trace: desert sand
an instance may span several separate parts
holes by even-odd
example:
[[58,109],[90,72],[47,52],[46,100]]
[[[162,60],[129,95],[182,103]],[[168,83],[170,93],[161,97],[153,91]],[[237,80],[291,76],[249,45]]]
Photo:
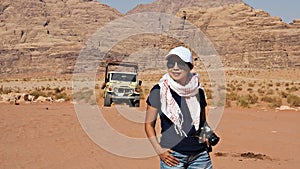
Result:
[[[132,169],[159,169],[159,160],[158,156],[146,158],[131,158],[121,157],[104,150],[90,139],[81,126],[77,117],[73,104],[68,102],[64,103],[36,103],[15,105],[4,103],[0,104],[0,130],[1,134],[0,145],[0,169],[80,169],[84,168],[93,169],[115,169],[119,168]],[[212,159],[214,168],[219,169],[245,168],[250,169],[286,169],[299,168],[300,154],[300,149],[299,136],[300,128],[299,123],[300,115],[299,111],[289,110],[282,111],[261,107],[243,108],[234,107],[230,108],[226,108],[221,120],[216,131],[221,138],[220,142],[213,150],[210,154]],[[114,105],[110,108],[99,106],[105,118],[115,130],[131,137],[145,137],[143,124],[136,123],[126,119],[119,114]],[[131,108],[145,111],[145,101],[142,101],[141,108]]]

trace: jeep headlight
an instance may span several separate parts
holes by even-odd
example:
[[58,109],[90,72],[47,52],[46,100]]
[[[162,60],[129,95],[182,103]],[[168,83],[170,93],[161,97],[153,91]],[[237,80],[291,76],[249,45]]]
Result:
[[132,90],[131,88],[129,91],[129,94],[133,94],[134,92],[133,88]]

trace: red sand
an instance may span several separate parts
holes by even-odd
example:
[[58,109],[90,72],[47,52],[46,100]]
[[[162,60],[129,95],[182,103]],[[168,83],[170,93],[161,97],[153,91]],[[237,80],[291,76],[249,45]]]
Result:
[[[139,159],[133,159],[117,156],[106,151],[101,148],[90,139],[81,127],[77,118],[73,105],[69,103],[56,103],[52,104],[24,104],[18,105],[4,104],[0,104],[0,130],[1,134],[0,143],[0,169],[80,169],[84,168],[89,169],[115,169],[119,168],[130,169],[152,169],[159,168],[159,160],[157,156],[149,158]],[[300,112],[294,111],[279,111],[271,109],[251,108],[252,109],[232,108],[227,108],[224,113],[216,132],[221,136],[221,142],[216,146],[211,154],[213,164],[215,169],[229,169],[236,168],[259,169],[286,169],[299,168],[300,154],[300,127],[299,122],[300,116]],[[111,108],[103,108],[103,113],[107,121],[111,122],[112,126],[118,131],[132,137],[145,137],[143,125],[135,123],[125,120],[119,115],[114,107]],[[141,110],[145,109],[145,105],[142,104]],[[240,156],[244,153],[244,158]]]

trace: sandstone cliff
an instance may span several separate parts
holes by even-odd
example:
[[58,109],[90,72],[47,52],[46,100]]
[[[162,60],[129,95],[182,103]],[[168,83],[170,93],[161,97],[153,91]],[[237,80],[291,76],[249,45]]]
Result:
[[195,7],[202,8],[206,9],[216,7],[232,4],[244,2],[241,0],[192,0],[157,0],[149,4],[141,4],[137,6],[126,14],[131,14],[141,12],[162,12],[166,13],[175,14],[182,8],[189,7]]
[[[57,74],[72,73],[74,65],[81,49],[92,34],[111,21],[124,16],[113,8],[95,1],[87,0],[29,0],[25,2],[18,0],[13,1],[3,0],[0,5],[0,75],[23,74]],[[280,18],[272,17],[266,12],[254,9],[246,4],[241,3],[237,0],[221,0],[216,3],[211,3],[216,1],[190,0],[183,2],[179,1],[171,8],[165,8],[165,5],[154,5],[166,3],[172,4],[171,1],[158,1],[153,2],[149,10],[156,9],[160,11],[171,9],[178,17],[183,19],[179,26],[180,30],[187,31],[192,28],[185,25],[187,21],[201,29],[209,38],[215,46],[222,59],[223,64],[228,68],[258,68],[262,69],[273,68],[283,68],[300,66],[300,20],[296,20],[290,24],[283,23]],[[136,35],[118,43],[107,55],[108,60],[121,60],[127,57],[127,61],[138,61],[142,68],[156,70],[160,67],[154,67],[160,63],[162,53],[152,51],[140,57],[138,51],[149,48],[162,49],[168,50],[180,43],[174,39],[163,36],[145,34]],[[194,64],[199,65],[201,60],[196,55]],[[132,12],[139,11],[137,6]],[[123,29],[123,24],[116,29]],[[175,28],[174,35],[179,32]],[[101,43],[107,41],[103,38]],[[110,33],[116,33],[112,29]],[[184,6],[189,4],[193,6]]]
[[[187,23],[194,25],[198,28],[200,28],[213,43],[222,60],[223,65],[227,68],[240,69],[250,68],[255,69],[286,68],[300,66],[300,38],[299,19],[290,24],[282,22],[280,18],[276,17],[272,17],[266,12],[255,9],[244,3],[235,3],[232,1],[222,1],[228,5],[211,8],[193,7],[182,8],[175,14],[183,20],[177,26],[179,30],[170,30],[174,35],[178,34],[178,37],[172,38],[163,36],[157,37],[148,35],[143,37],[137,38],[129,43],[119,44],[118,51],[127,48],[126,51],[120,52],[129,54],[134,52],[133,50],[154,46],[160,48],[169,49],[181,43],[174,39],[186,38],[181,35],[180,31],[184,33],[188,31],[193,32],[194,30]],[[129,13],[135,12],[157,10],[162,11],[166,8],[160,8],[159,3],[169,3],[166,1],[156,1],[149,5],[139,6]],[[143,64],[143,61],[147,60],[147,56],[142,56],[138,59],[141,65],[151,65],[150,67],[156,66],[157,62],[161,62],[164,60],[158,60],[152,64],[148,62]],[[157,53],[150,52],[146,55],[156,59],[160,59]],[[195,56],[195,64],[200,66],[201,56]],[[127,46],[132,46],[131,50]],[[149,17],[153,14],[149,13]],[[134,57],[132,61],[136,60]]]
[[0,34],[1,38],[0,43],[0,69],[1,75],[11,74],[42,73],[55,73],[59,74],[68,72],[68,69],[72,69],[74,62],[80,50],[83,46],[85,41],[98,29],[106,23],[123,15],[118,11],[108,6],[92,0],[13,0],[2,0],[0,6]]
[[254,9],[251,7],[243,3],[239,3],[223,7],[204,9],[194,7],[181,9],[178,15],[184,17],[205,32],[214,44],[226,67],[247,68],[260,68],[264,69],[269,68],[284,68],[296,66],[300,64],[300,38],[299,19],[290,24],[283,23],[279,17],[272,17],[267,13],[263,11]]

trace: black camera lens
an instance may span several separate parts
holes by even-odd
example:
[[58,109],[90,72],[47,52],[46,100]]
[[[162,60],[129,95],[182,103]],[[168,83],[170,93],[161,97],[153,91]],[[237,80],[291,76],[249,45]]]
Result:
[[210,144],[210,145],[214,146],[218,143],[220,139],[215,133],[210,133],[212,134],[208,135],[208,141]]

